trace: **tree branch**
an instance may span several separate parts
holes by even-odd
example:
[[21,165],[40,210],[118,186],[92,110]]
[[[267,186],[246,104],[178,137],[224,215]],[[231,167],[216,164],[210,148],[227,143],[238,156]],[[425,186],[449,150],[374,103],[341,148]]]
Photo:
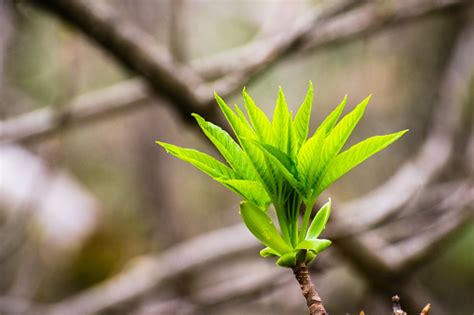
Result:
[[[59,0],[30,0],[45,7],[66,20],[76,7],[80,8],[79,13],[85,16],[81,19],[77,17],[69,21],[83,30],[89,37],[107,37],[99,42],[106,51],[111,40],[111,53],[125,65],[136,62],[140,63],[140,59],[136,60],[133,54],[143,55],[144,63],[130,68],[149,81],[154,82],[154,88],[161,93],[182,116],[187,118],[192,110],[202,113],[207,111],[212,117],[212,109],[207,104],[212,101],[212,93],[214,89],[225,96],[240,88],[251,78],[268,68],[262,64],[274,62],[288,56],[292,52],[296,52],[310,48],[320,47],[327,43],[343,38],[347,40],[367,31],[382,30],[374,28],[376,17],[373,13],[380,9],[381,4],[372,3],[357,11],[353,10],[340,17],[330,18],[332,14],[339,13],[337,5],[331,6],[326,11],[319,9],[294,25],[291,36],[301,36],[300,42],[309,39],[301,34],[310,27],[313,39],[319,34],[318,40],[309,45],[305,44],[289,45],[298,41],[287,34],[249,44],[240,50],[231,52],[225,57],[209,57],[209,61],[202,61],[193,63],[199,71],[219,72],[228,75],[213,85],[203,84],[195,74],[186,75],[188,68],[182,71],[172,61],[171,56],[155,47],[148,36],[132,25],[130,33],[125,32],[127,28],[120,30],[114,30],[118,22],[128,24],[118,17],[102,2],[82,2],[78,0],[71,0],[66,3]],[[136,103],[142,103],[148,100],[146,86],[138,81],[132,80],[107,89],[118,91],[125,86],[130,86],[128,92],[123,98],[117,97],[115,102],[109,103],[108,99],[113,96],[104,97],[104,103],[100,102],[100,97],[91,99],[96,110],[84,115],[81,114],[82,108],[91,108],[83,103],[74,110],[66,109],[68,120],[60,119],[53,111],[43,110],[16,117],[0,123],[0,142],[10,141],[35,140],[62,130],[65,126],[79,122],[86,116],[83,121],[90,121],[100,117],[106,117],[109,111],[118,112],[131,108],[137,108]],[[391,10],[383,16],[393,24],[434,12],[467,2],[462,0],[429,1],[425,0],[409,1],[405,0],[396,5],[397,10]],[[198,93],[190,98],[199,100],[198,104],[192,102],[183,104],[181,97],[176,99],[175,94],[180,92],[182,86],[187,87],[183,97],[190,93]],[[161,81],[152,80],[155,75],[171,84],[179,82],[175,89],[167,90],[167,85],[158,86]],[[406,174],[400,174],[400,181],[412,176],[415,165],[406,165]],[[162,78],[157,71],[143,70],[148,63],[155,64],[152,68],[163,69],[166,75]],[[372,17],[364,26],[358,24],[364,12],[370,12]],[[119,45],[122,41],[136,53],[130,54]],[[92,11],[97,4],[106,13],[96,14]],[[66,6],[64,13],[60,3],[58,8],[47,4],[60,2]],[[87,94],[88,96],[107,94],[99,91]],[[350,18],[354,12],[358,13],[356,18]],[[227,64],[234,65],[221,71]],[[150,47],[152,52],[142,52]],[[262,56],[254,60],[249,57]],[[103,28],[103,32],[93,30]],[[331,28],[331,36],[326,35]],[[422,7],[414,12],[410,10]],[[192,104],[200,107],[195,109]],[[311,26],[309,22],[317,24]],[[77,103],[78,99],[70,103]],[[146,40],[139,41],[142,37]],[[348,29],[353,31],[348,33]]]
[[175,107],[177,111],[187,116],[194,111],[202,111],[202,101],[193,89],[200,84],[201,80],[190,68],[175,64],[172,57],[164,50],[158,47],[151,36],[144,32],[128,21],[120,16],[110,7],[102,1],[95,1],[73,0],[69,1],[55,0],[29,0],[33,4],[43,7],[78,28],[129,69],[145,78],[155,91],[173,101]]
[[86,124],[116,114],[120,114],[129,110],[139,108],[143,105],[151,102],[149,90],[144,82],[139,79],[125,81],[107,88],[84,94],[71,100],[69,104],[62,106],[63,110],[57,112],[48,107],[43,109],[39,109],[4,121],[0,121],[0,142],[29,141],[34,141],[54,134],[67,128],[82,124]]
[[[318,293],[314,284],[311,279],[307,265],[303,261],[299,261],[293,269],[294,275],[300,286],[302,293],[306,300],[306,302],[310,315],[328,315],[324,306],[321,298]],[[306,254],[302,255],[305,256]]]

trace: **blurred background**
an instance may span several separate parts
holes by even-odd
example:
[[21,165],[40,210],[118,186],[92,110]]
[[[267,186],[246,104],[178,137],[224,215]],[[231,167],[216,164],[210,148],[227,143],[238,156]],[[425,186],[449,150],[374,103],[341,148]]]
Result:
[[115,0],[106,1],[52,0],[18,1],[0,0],[0,295],[0,314],[305,314],[304,301],[290,271],[275,267],[273,261],[258,257],[259,245],[240,223],[237,197],[186,163],[169,156],[153,142],[160,140],[217,154],[190,118],[190,112],[199,112],[207,119],[225,125],[211,97],[214,89],[230,103],[243,104],[240,92],[243,86],[270,117],[280,84],[294,112],[303,101],[310,79],[315,87],[312,129],[348,94],[348,111],[369,94],[374,94],[366,113],[348,144],[353,144],[369,136],[410,128],[408,135],[334,184],[319,201],[331,196],[336,209],[324,236],[334,240],[333,247],[322,254],[313,265],[312,276],[331,314],[390,314],[392,295],[399,294],[406,309],[413,314],[431,302],[434,314],[466,315],[474,313],[474,254],[473,205],[474,137],[472,131],[474,112],[474,7],[471,1],[452,0],[354,1],[323,0],[319,1]]

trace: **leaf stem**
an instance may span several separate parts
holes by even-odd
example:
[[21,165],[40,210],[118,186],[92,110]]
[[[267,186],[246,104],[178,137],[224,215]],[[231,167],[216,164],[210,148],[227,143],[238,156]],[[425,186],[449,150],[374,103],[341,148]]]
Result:
[[283,239],[288,243],[286,244],[291,244],[291,240],[288,228],[288,223],[284,210],[280,205],[274,204],[275,209],[276,213]]
[[315,203],[315,201],[311,201],[313,202],[307,203],[305,201],[305,210],[302,222],[300,229],[299,238],[300,241],[304,240],[308,226],[310,217],[312,210],[313,207]]

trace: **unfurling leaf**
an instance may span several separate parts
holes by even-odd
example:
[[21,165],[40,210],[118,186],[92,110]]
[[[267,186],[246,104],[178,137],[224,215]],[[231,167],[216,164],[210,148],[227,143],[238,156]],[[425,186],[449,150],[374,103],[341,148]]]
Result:
[[276,263],[278,266],[290,268],[294,266],[295,266],[296,262],[297,251],[293,251],[281,256],[277,261]]
[[382,136],[375,136],[358,143],[340,154],[332,161],[322,178],[318,189],[318,193],[322,191],[339,178],[364,161],[373,155],[382,150],[394,142],[409,130],[404,130],[399,132]]
[[296,249],[304,249],[313,251],[316,255],[331,245],[331,241],[330,240],[322,239],[312,239],[310,240],[305,240],[299,243]]
[[331,201],[329,198],[329,201],[321,207],[321,208],[317,213],[314,218],[308,230],[306,237],[306,239],[316,239],[325,228],[327,222],[329,218],[331,209]]
[[252,234],[265,245],[276,251],[280,256],[292,250],[284,241],[268,215],[258,207],[249,202],[243,201],[240,205],[240,213],[245,224]]
[[[195,150],[182,148],[162,142],[157,142],[169,153],[193,165],[241,197],[240,213],[245,224],[251,233],[267,247],[259,253],[264,257],[278,257],[277,264],[284,267],[293,267],[298,262],[310,263],[323,250],[332,243],[328,240],[317,239],[325,227],[331,212],[331,201],[327,202],[319,211],[310,222],[313,207],[319,195],[335,181],[371,156],[388,146],[402,136],[406,131],[369,138],[340,153],[365,110],[370,96],[363,101],[341,119],[347,100],[347,95],[342,101],[323,121],[313,133],[309,129],[313,99],[313,87],[310,81],[305,98],[295,116],[290,112],[283,92],[280,87],[272,120],[267,117],[262,109],[257,106],[244,88],[243,93],[246,113],[236,104],[232,109],[215,93],[216,101],[235,135],[235,139],[226,131],[197,114],[193,114],[201,129],[224,158],[226,164],[206,154]],[[273,203],[278,223],[278,229],[266,211]],[[300,209],[306,209],[300,221]]]

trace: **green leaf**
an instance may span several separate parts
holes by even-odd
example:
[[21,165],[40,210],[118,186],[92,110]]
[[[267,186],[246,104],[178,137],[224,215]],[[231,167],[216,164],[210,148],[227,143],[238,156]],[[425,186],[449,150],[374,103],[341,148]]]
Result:
[[322,129],[314,134],[307,142],[305,142],[298,153],[297,160],[298,161],[297,166],[298,173],[303,184],[306,192],[305,197],[311,197],[307,195],[309,195],[316,182],[317,176],[320,170],[320,164],[321,154],[323,147],[325,135]]
[[254,169],[246,154],[228,133],[218,126],[206,121],[198,114],[192,114],[205,134],[216,147],[232,168],[239,174],[241,178],[252,179],[256,178],[256,174]]
[[253,132],[253,130],[251,126],[244,113],[237,104],[234,104],[234,107],[235,111],[243,124],[250,130]]
[[297,251],[293,251],[281,256],[277,261],[276,263],[278,266],[290,268],[295,266],[296,265],[296,261]]
[[260,140],[265,143],[272,144],[274,140],[273,137],[273,133],[272,126],[269,120],[265,114],[261,109],[257,107],[251,97],[247,93],[244,88],[243,95],[246,109],[253,127],[257,134]]
[[243,119],[234,113],[230,107],[226,104],[222,98],[221,98],[215,93],[215,97],[218,104],[225,117],[229,123],[236,136],[242,146],[242,138],[252,139],[256,138],[256,136],[252,129],[246,123],[245,117]]
[[311,113],[313,98],[313,85],[310,80],[307,93],[305,99],[299,109],[295,117],[294,122],[295,129],[298,136],[299,142],[300,147],[306,140],[308,136],[308,131]]
[[322,191],[335,181],[355,167],[373,155],[387,147],[405,134],[409,130],[404,130],[399,132],[387,135],[371,137],[355,145],[338,155],[331,163],[323,176],[319,185],[319,192]]
[[330,246],[332,242],[330,240],[322,239],[312,239],[310,240],[305,240],[299,243],[296,249],[303,249],[310,250],[317,254],[321,252],[325,249]]
[[266,247],[259,252],[260,256],[264,257],[264,258],[277,256],[278,258],[280,255],[280,254],[274,250],[269,247]]
[[296,167],[293,162],[288,155],[284,153],[280,150],[268,144],[262,143],[258,141],[253,141],[264,153],[274,164],[278,169],[286,180],[298,191],[302,192],[303,187],[295,176],[296,172]]
[[252,202],[264,210],[266,210],[268,206],[271,202],[270,198],[261,183],[256,181],[245,180],[235,179],[222,181],[223,184],[241,196],[245,199]]
[[[225,102],[216,94],[215,95],[216,99],[224,115],[228,121],[235,134],[254,167],[259,179],[269,194],[270,195],[276,191],[275,184],[267,165],[264,154],[249,140],[253,139],[257,139],[257,136],[251,128],[235,114]],[[246,138],[246,141],[242,140]]]
[[[335,156],[337,155],[344,145],[355,127],[361,118],[369,101],[371,97],[371,95],[365,99],[351,112],[344,117],[332,130],[329,134],[324,142],[324,145],[322,150],[319,169],[319,173],[317,177],[317,183],[325,171],[328,165]],[[317,197],[317,191],[321,191],[320,189],[316,189],[315,194]]]
[[300,146],[299,138],[298,137],[297,132],[295,129],[295,127],[291,118],[292,113],[290,111],[290,119],[288,119],[288,143],[286,152],[291,159],[292,161],[296,162],[297,153],[298,153]]
[[274,112],[272,124],[273,133],[275,140],[275,146],[283,152],[287,152],[288,144],[288,138],[289,132],[288,127],[289,125],[288,120],[291,120],[287,105],[282,89],[280,87],[275,109]]
[[305,260],[304,260],[307,265],[308,265],[316,258],[317,254],[313,251],[312,250],[308,250],[306,253],[306,255]]
[[330,132],[336,123],[343,111],[347,101],[347,95],[345,95],[345,96],[341,102],[325,119],[320,125],[316,131],[316,132],[320,131],[324,131],[325,137]]
[[234,171],[224,164],[207,154],[200,152],[196,150],[183,148],[170,144],[158,141],[155,142],[160,145],[170,154],[193,165],[214,179],[219,181],[238,178],[238,175]]
[[274,225],[270,217],[263,211],[260,208],[249,202],[243,201],[240,205],[240,213],[246,226],[255,237],[261,241],[264,245],[269,247],[275,251],[280,255],[283,255],[291,250],[291,248],[283,239]]
[[327,222],[329,218],[331,209],[331,198],[327,203],[323,205],[315,216],[308,230],[306,235],[306,239],[316,239],[325,228]]

